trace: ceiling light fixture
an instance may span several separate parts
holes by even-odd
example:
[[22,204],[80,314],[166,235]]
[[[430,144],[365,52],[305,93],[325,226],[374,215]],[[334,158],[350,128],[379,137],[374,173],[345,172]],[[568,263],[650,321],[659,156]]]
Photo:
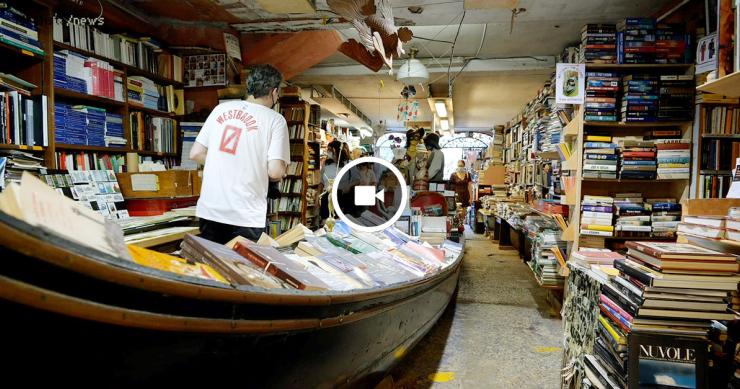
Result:
[[435,107],[437,115],[442,118],[446,118],[448,115],[446,105],[444,101],[440,100],[435,102]]
[[406,85],[414,85],[427,82],[429,79],[429,73],[427,69],[420,60],[416,59],[415,56],[418,52],[417,48],[412,48],[409,50],[410,54],[410,58],[399,68],[396,79]]
[[440,121],[440,126],[443,131],[448,131],[450,127],[449,126],[449,122],[447,119],[443,119],[441,120]]

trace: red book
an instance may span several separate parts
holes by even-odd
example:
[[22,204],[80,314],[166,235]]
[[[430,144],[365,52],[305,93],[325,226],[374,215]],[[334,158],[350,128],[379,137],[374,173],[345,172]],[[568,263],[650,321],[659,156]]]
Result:
[[624,324],[620,319],[616,317],[610,312],[604,306],[600,304],[599,306],[602,314],[606,316],[615,324],[626,333],[630,333],[631,329]]
[[641,151],[626,151],[621,154],[625,157],[653,157],[655,156],[655,152]]
[[660,143],[656,145],[656,146],[658,150],[677,150],[690,149],[690,143]]
[[606,305],[613,309],[620,315],[629,322],[633,322],[633,316],[628,313],[620,306],[615,302],[605,295],[601,293],[600,298],[601,302]]

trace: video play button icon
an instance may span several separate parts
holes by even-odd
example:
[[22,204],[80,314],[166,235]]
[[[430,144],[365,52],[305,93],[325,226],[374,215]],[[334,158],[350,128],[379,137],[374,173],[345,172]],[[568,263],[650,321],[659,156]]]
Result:
[[403,214],[408,202],[408,189],[404,178],[400,171],[388,161],[373,157],[367,157],[354,160],[341,169],[334,180],[331,192],[332,203],[339,219],[352,228],[360,231],[369,232],[381,231],[393,225]]

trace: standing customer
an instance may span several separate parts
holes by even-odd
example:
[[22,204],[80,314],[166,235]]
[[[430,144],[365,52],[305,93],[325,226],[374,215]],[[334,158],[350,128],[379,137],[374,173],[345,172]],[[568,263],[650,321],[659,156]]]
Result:
[[329,215],[329,200],[331,197],[332,186],[339,170],[350,161],[350,157],[341,141],[334,140],[327,145],[327,158],[324,167],[320,170],[321,179],[319,191],[320,195],[320,213],[322,221],[326,219]]
[[249,74],[246,101],[231,101],[220,104],[212,111],[196,139],[190,154],[192,160],[205,165],[201,195],[197,205],[196,214],[200,219],[201,237],[215,242],[226,243],[237,235],[256,241],[265,229],[266,224],[268,181],[278,181],[284,177],[290,154],[287,124],[283,116],[273,110],[279,99],[279,87],[283,77],[278,70],[269,65],[257,65]]
[[470,203],[472,188],[472,180],[465,167],[465,161],[459,159],[457,169],[450,177],[450,183],[457,196],[458,202],[460,202],[463,207],[468,207]]
[[439,136],[435,133],[429,133],[424,138],[424,144],[429,153],[429,159],[427,163],[428,171],[428,178],[429,182],[439,182],[444,180],[443,176],[445,163],[444,160],[444,155],[439,144]]

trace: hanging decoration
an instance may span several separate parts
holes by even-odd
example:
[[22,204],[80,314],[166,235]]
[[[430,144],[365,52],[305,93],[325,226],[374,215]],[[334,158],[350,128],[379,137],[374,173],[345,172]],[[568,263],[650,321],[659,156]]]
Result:
[[416,121],[418,117],[419,113],[420,103],[416,100],[413,101],[405,100],[399,104],[398,109],[397,121],[405,122],[410,121]]

